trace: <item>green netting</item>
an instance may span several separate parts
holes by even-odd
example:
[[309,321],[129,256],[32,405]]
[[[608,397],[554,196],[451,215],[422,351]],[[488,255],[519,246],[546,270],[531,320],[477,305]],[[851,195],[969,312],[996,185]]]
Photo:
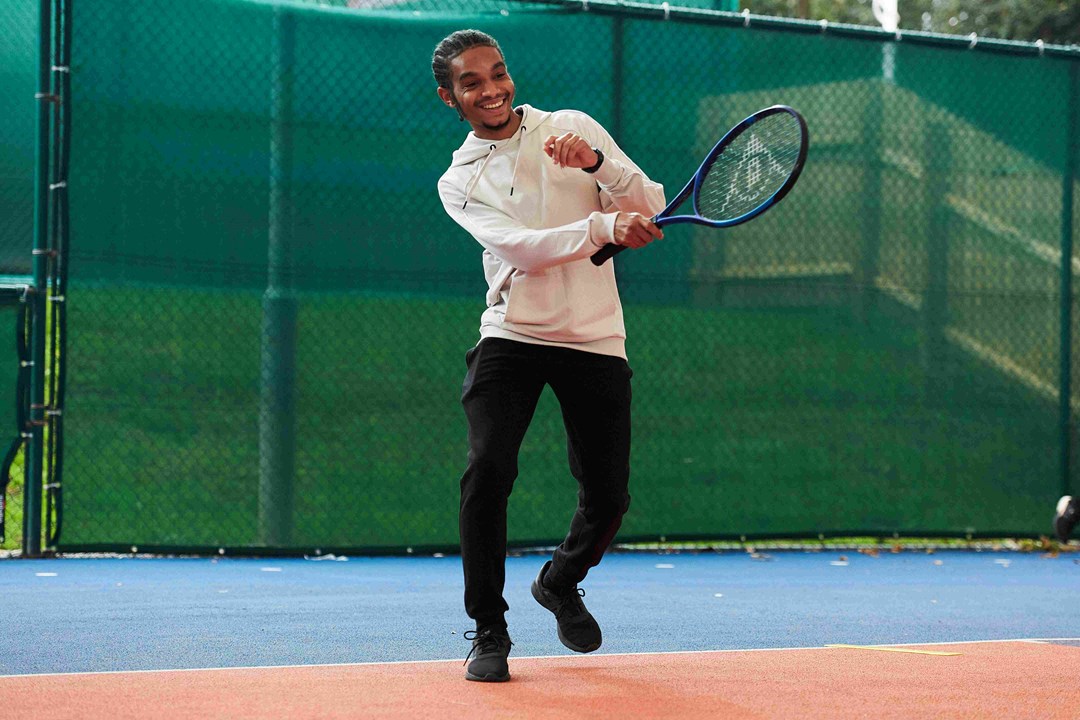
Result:
[[[956,43],[892,42],[809,27],[581,10],[509,3],[322,3],[278,5],[244,0],[101,0],[74,5],[71,233],[63,549],[118,547],[398,548],[455,545],[458,483],[466,452],[465,422],[458,403],[465,351],[475,343],[485,288],[478,245],[444,215],[434,186],[467,129],[436,98],[429,62],[433,46],[450,31],[472,25],[499,37],[522,100],[543,109],[583,109],[605,125],[634,159],[673,196],[726,127],[761,107],[780,102],[797,107],[808,120],[813,144],[803,177],[782,207],[728,232],[672,227],[662,245],[621,255],[619,269],[635,380],[632,506],[620,538],[809,535],[824,533],[1040,534],[1063,487],[1061,423],[1061,255],[1063,212],[1070,94],[1076,103],[1076,59],[1065,52],[998,52]],[[557,542],[577,500],[556,401],[547,394],[525,442],[510,512],[512,542]]]
[[25,275],[29,273],[33,240],[34,164],[35,103],[34,94],[36,90],[37,17],[34,3],[6,1],[0,3],[0,120],[0,275]]

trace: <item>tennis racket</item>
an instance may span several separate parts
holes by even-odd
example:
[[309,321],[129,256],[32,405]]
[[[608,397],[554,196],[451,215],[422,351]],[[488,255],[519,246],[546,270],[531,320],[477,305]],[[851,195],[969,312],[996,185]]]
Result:
[[[809,139],[805,120],[798,112],[788,106],[776,105],[761,110],[746,118],[726,133],[710,152],[692,178],[671,203],[652,219],[657,226],[681,223],[693,223],[719,228],[736,226],[759,216],[786,196],[797,180],[805,163]],[[590,258],[597,267],[627,247],[609,243]],[[672,214],[693,194],[693,209],[689,214]]]

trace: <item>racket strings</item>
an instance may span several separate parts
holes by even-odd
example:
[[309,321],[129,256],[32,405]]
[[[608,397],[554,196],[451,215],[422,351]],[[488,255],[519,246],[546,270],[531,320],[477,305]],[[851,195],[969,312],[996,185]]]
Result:
[[799,157],[802,141],[801,129],[797,119],[787,114],[768,115],[747,128],[724,149],[703,178],[696,199],[698,214],[712,220],[725,220],[737,218],[755,209],[765,202],[782,187],[796,166]]

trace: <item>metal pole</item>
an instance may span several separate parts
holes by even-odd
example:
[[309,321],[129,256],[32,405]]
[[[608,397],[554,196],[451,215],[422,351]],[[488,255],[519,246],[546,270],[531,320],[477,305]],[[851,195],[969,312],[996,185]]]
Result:
[[297,327],[297,305],[292,282],[292,198],[291,189],[293,150],[291,121],[293,106],[295,43],[295,15],[285,8],[277,6],[274,10],[274,57],[271,115],[268,260],[268,282],[262,303],[263,312],[261,350],[259,533],[259,543],[266,548],[291,545],[292,533],[295,458],[295,394]]
[[1080,131],[1080,64],[1073,62],[1070,67],[1068,106],[1068,123],[1066,127],[1066,152],[1062,184],[1061,245],[1060,303],[1060,341],[1059,350],[1060,372],[1059,385],[1060,465],[1062,494],[1069,494],[1071,483],[1071,459],[1073,434],[1071,400],[1072,320],[1073,286],[1072,262],[1073,256],[1073,239],[1074,189],[1078,151],[1080,147],[1077,136]]
[[881,232],[882,178],[882,146],[885,96],[888,89],[883,83],[873,82],[871,86],[871,97],[863,114],[864,162],[860,215],[861,227],[861,246],[853,281],[854,316],[862,323],[867,323],[870,319],[872,304],[876,296],[875,284],[879,273]]
[[927,273],[921,315],[921,351],[927,386],[932,391],[933,383],[940,369],[947,309],[949,222],[946,199],[949,189],[949,175],[952,163],[950,137],[944,124],[937,120],[928,120],[924,145],[924,200],[927,216],[926,256],[927,260]]
[[612,80],[611,84],[612,100],[612,124],[611,133],[617,143],[624,144],[626,139],[622,137],[623,123],[624,63],[624,19],[620,16],[616,16],[612,23]]
[[40,557],[41,544],[44,418],[46,302],[48,259],[47,255],[48,237],[50,162],[50,117],[53,105],[58,99],[51,94],[51,63],[52,0],[39,0],[39,56],[37,104],[37,133],[35,173],[35,215],[33,249],[33,285],[28,295],[31,317],[31,373],[29,427],[30,438],[25,450],[24,475],[23,557]]
[[[612,117],[611,134],[617,144],[625,148],[626,139],[623,135],[623,111],[625,66],[624,51],[625,33],[623,16],[615,16],[612,21],[612,77],[611,81]],[[623,267],[616,257],[613,266],[617,281],[623,278]]]

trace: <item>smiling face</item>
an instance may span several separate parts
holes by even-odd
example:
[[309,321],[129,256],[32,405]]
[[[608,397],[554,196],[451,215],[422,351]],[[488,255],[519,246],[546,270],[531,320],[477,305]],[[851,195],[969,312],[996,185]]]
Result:
[[512,110],[515,88],[500,50],[489,46],[478,46],[466,50],[454,58],[450,64],[452,72],[452,90],[440,87],[438,91],[443,101],[451,107],[456,107],[472,127],[477,136],[486,139],[504,139],[512,136],[520,124],[520,117]]

